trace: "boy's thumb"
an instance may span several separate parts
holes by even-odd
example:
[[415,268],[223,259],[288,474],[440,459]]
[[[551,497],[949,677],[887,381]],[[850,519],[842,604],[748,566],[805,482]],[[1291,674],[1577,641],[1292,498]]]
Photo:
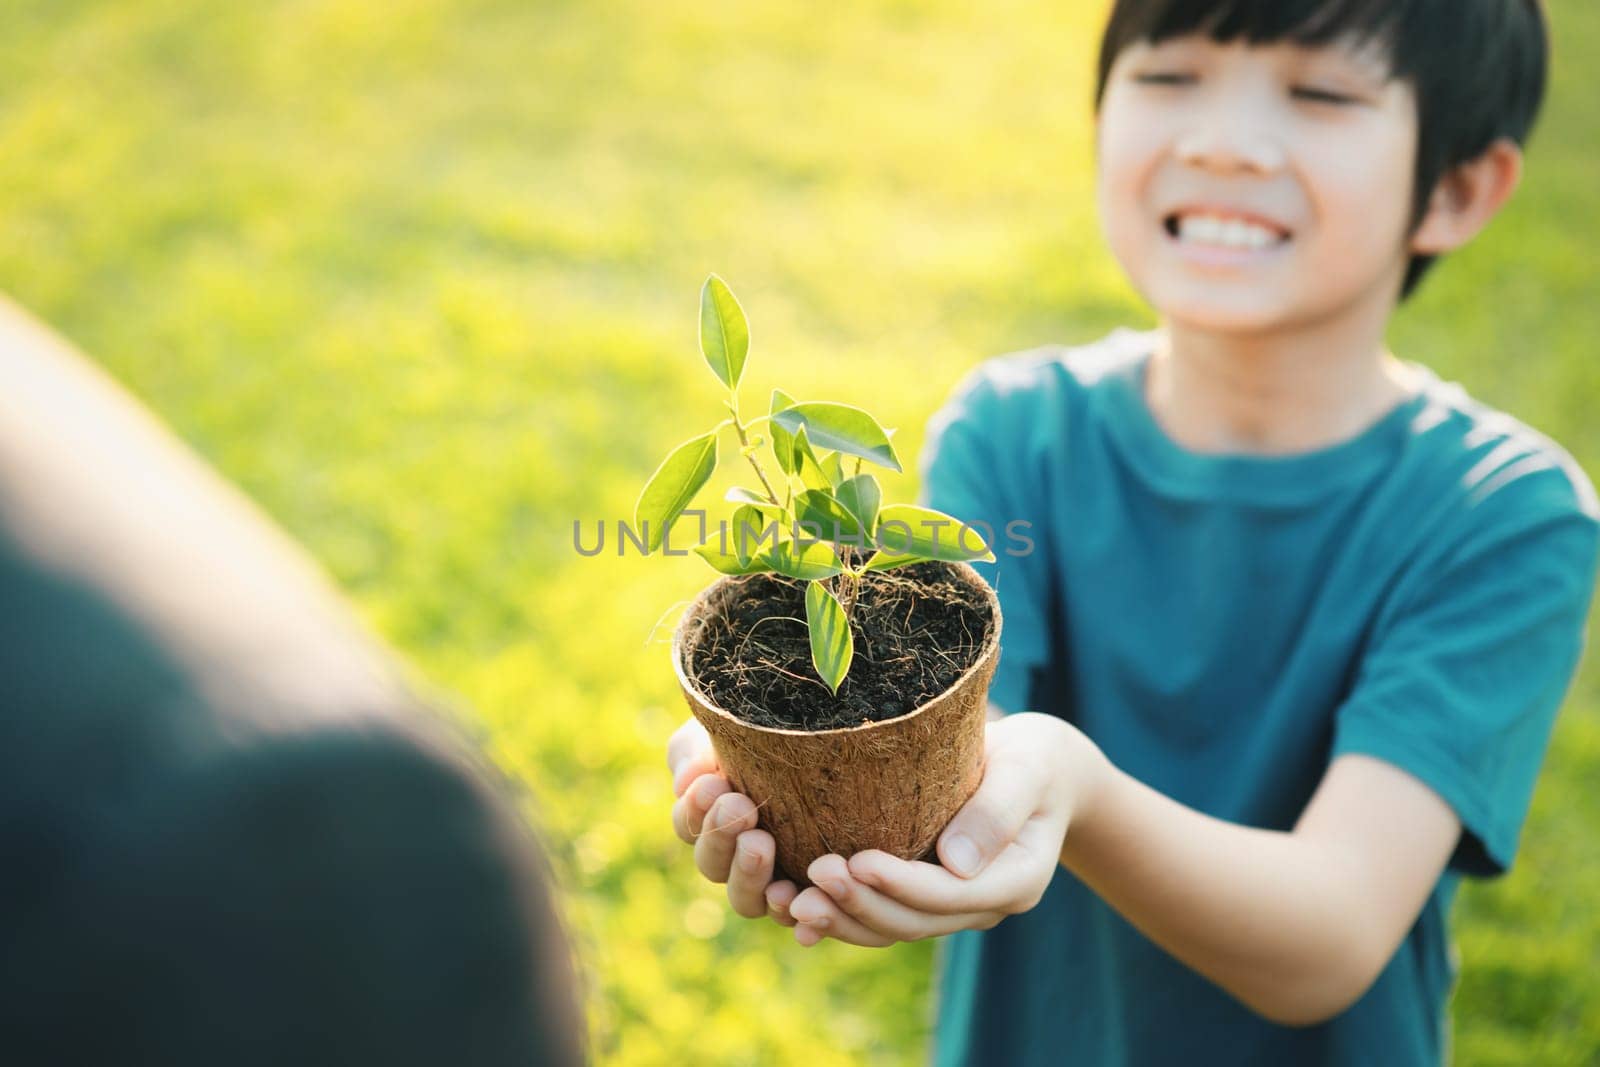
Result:
[[1033,812],[1033,798],[1027,786],[1028,775],[988,774],[988,769],[977,791],[952,820],[940,837],[937,852],[944,867],[961,877],[970,878],[978,873],[1013,841]]

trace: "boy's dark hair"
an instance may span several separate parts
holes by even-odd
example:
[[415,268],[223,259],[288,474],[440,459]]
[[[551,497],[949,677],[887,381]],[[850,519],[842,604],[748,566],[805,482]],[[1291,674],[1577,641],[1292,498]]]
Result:
[[[1386,45],[1392,78],[1412,83],[1418,104],[1419,136],[1412,225],[1420,224],[1438,181],[1456,167],[1477,158],[1502,136],[1525,145],[1544,97],[1550,39],[1542,0],[1117,0],[1102,40],[1095,99],[1098,111],[1112,65],[1123,50],[1142,39],[1154,43],[1198,31],[1223,44],[1241,39],[1253,45],[1286,41],[1309,46],[1325,45],[1346,36]],[[1410,296],[1433,263],[1433,256],[1414,256],[1408,268],[1401,299]]]

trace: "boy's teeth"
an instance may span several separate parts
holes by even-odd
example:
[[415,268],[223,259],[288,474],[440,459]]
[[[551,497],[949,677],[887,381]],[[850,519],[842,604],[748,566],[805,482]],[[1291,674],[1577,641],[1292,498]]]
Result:
[[1202,215],[1193,215],[1180,218],[1178,227],[1180,240],[1250,250],[1264,248],[1277,244],[1280,240],[1279,235],[1261,226],[1241,220],[1220,218]]

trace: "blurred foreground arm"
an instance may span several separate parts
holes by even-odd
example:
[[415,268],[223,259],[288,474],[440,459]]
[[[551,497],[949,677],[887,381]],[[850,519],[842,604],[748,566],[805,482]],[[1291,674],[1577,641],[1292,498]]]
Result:
[[411,694],[388,655],[361,632],[312,563],[92,365],[0,298],[0,786],[0,945],[0,1022],[9,1062],[68,1064],[574,1064],[582,1061],[583,1027],[576,974],[542,857],[489,769]]

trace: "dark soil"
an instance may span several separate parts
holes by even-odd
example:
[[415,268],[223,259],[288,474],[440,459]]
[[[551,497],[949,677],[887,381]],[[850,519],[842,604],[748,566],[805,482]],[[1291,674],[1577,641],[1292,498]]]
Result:
[[740,719],[762,726],[806,730],[844,728],[901,716],[944,692],[979,658],[993,623],[985,597],[953,575],[951,566],[933,561],[867,575],[850,614],[855,647],[852,665],[836,696],[823,684],[811,661],[804,602],[806,583],[766,573],[739,579],[742,589],[729,602],[733,610],[707,619],[685,665],[687,676],[711,701]]

